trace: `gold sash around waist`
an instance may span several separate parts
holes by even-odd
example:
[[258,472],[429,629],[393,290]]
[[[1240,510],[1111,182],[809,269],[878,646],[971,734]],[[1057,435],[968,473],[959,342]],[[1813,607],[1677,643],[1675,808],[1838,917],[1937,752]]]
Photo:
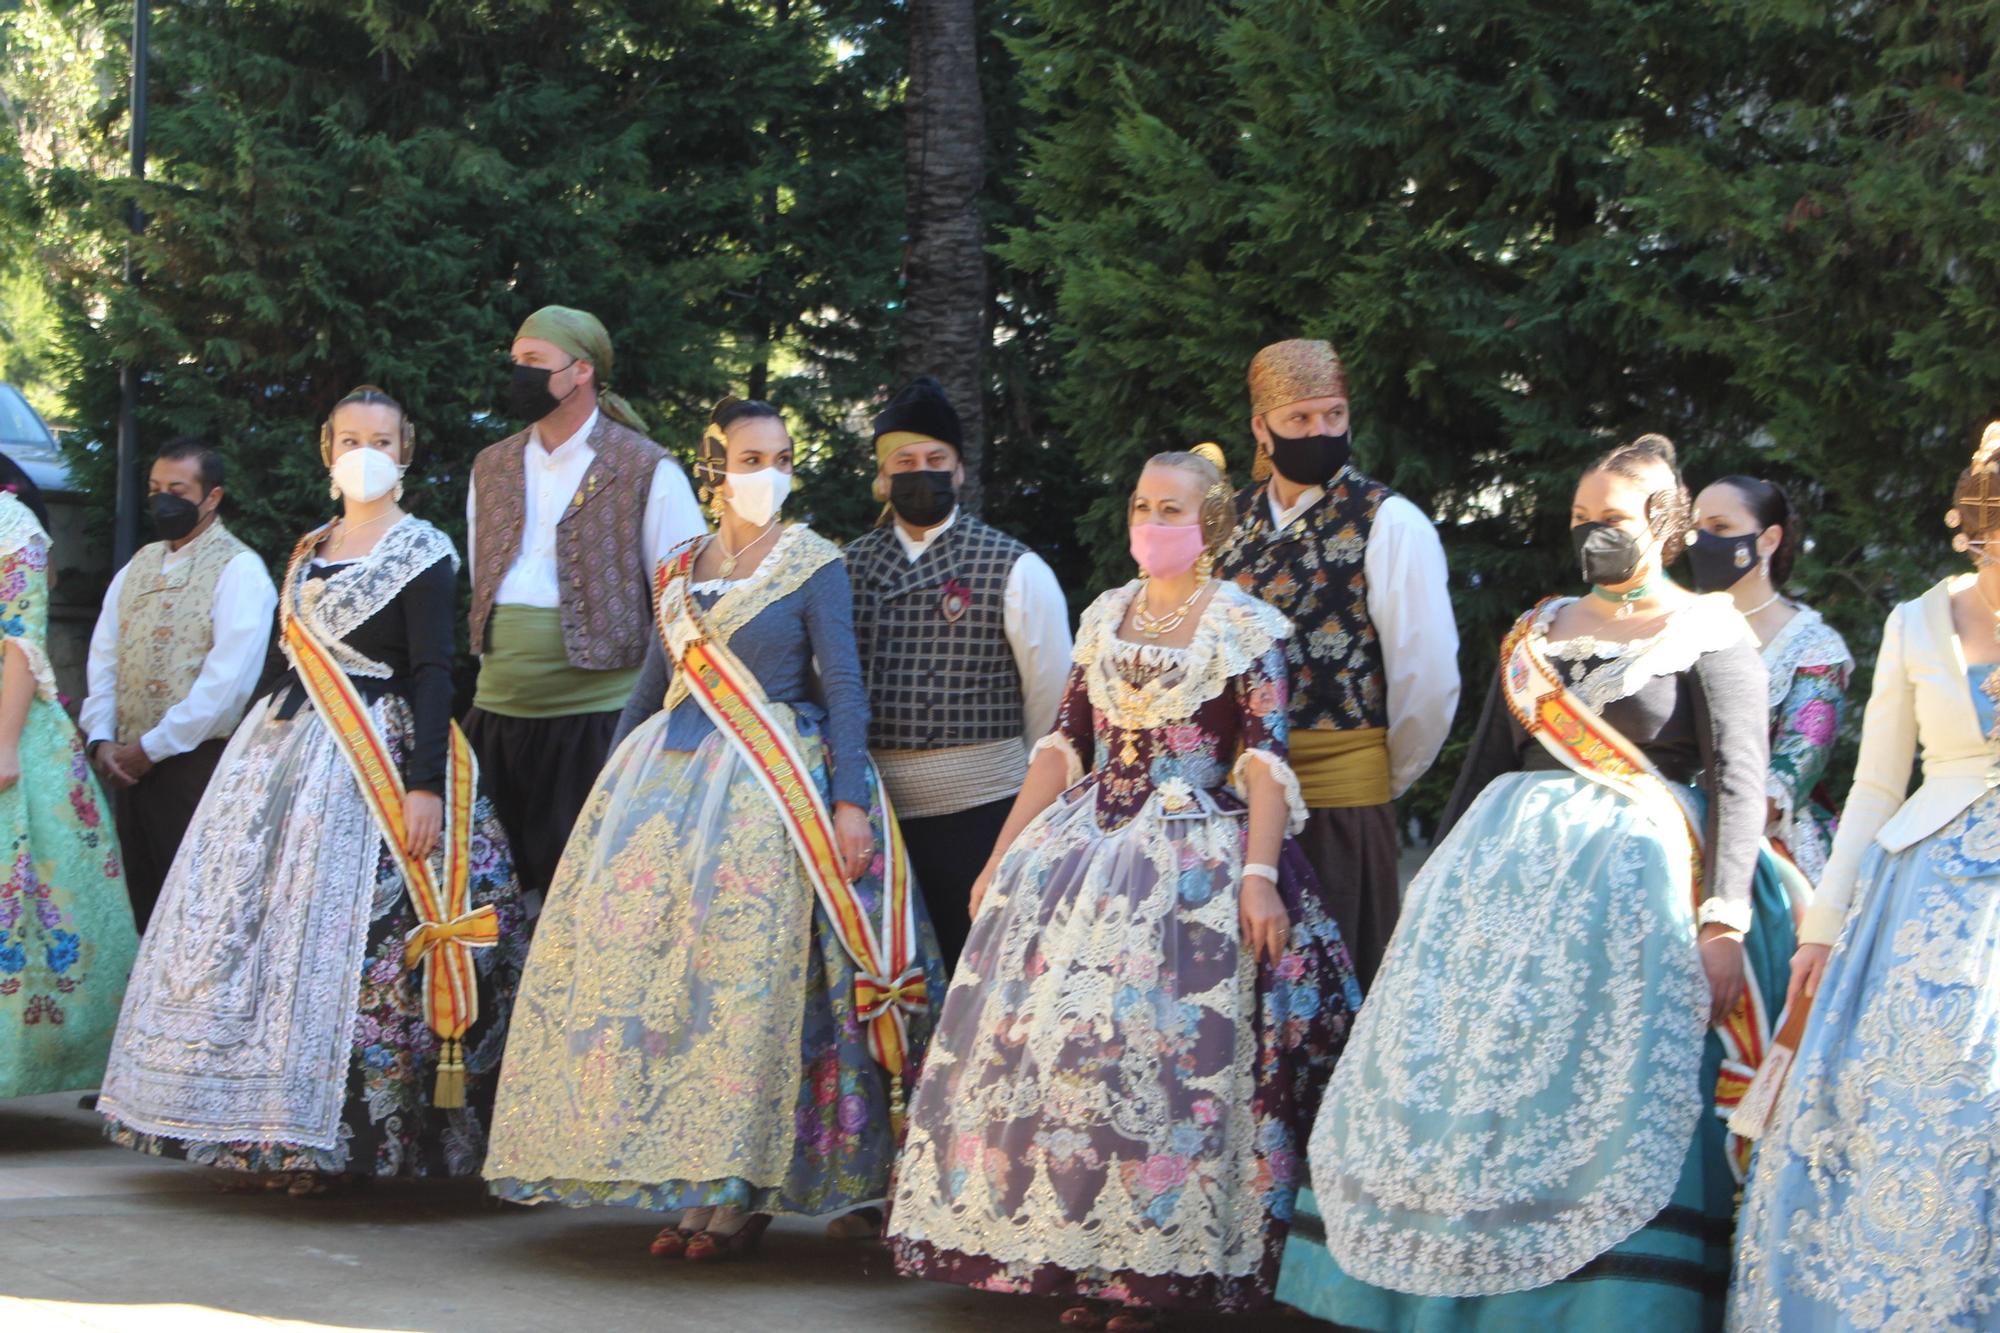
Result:
[[1290,763],[1300,783],[1304,804],[1310,809],[1361,807],[1386,804],[1392,800],[1390,766],[1386,727],[1339,730],[1293,730],[1289,736]]

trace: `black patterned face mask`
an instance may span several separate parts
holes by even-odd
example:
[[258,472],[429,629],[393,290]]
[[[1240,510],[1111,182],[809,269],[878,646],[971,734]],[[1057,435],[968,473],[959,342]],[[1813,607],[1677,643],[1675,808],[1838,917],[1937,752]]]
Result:
[[1625,530],[1600,522],[1590,522],[1571,527],[1572,542],[1584,581],[1594,586],[1607,587],[1628,583],[1636,574],[1643,559],[1644,547],[1639,539]]
[[1735,537],[1727,537],[1701,530],[1688,542],[1687,551],[1691,579],[1698,592],[1724,592],[1753,570],[1760,563],[1755,548],[1761,532]]

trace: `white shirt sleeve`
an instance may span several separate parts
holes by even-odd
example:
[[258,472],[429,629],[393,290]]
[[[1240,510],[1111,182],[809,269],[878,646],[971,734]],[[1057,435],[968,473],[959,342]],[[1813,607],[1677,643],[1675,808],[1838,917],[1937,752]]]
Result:
[[1434,762],[1448,734],[1459,698],[1458,637],[1448,591],[1448,570],[1442,545],[1434,526],[1414,504],[1400,496],[1390,496],[1378,509],[1364,559],[1367,610],[1378,635],[1384,662],[1392,795],[1399,798]]
[[129,563],[112,576],[89,645],[86,671],[87,695],[79,711],[79,725],[88,743],[115,739],[116,717],[116,684],[118,641],[118,609]]
[[237,722],[249,704],[263,669],[272,635],[277,592],[259,556],[246,550],[233,557],[217,581],[212,609],[213,644],[188,695],[171,707],[159,723],[138,740],[143,750],[154,763],[188,751]]
[[1056,720],[1068,674],[1073,647],[1066,600],[1053,571],[1040,556],[1029,551],[1018,558],[1011,571],[1004,592],[1003,624],[1022,683],[1025,739],[1030,745],[1049,732]]
[[466,535],[465,568],[469,578],[477,567],[476,548],[476,515],[477,509],[476,482],[469,477],[466,505]]
[[706,523],[687,476],[673,458],[665,458],[657,465],[649,493],[643,524],[643,538],[655,566],[676,546],[706,531]]

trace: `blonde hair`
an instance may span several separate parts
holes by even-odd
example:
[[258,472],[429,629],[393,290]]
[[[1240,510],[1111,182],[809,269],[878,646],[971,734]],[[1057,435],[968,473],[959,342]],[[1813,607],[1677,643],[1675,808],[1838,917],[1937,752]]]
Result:
[[[1226,543],[1237,523],[1234,495],[1229,486],[1223,454],[1219,446],[1211,442],[1204,442],[1189,450],[1160,452],[1148,458],[1142,469],[1157,467],[1175,468],[1195,474],[1204,487],[1198,515],[1206,552],[1212,555]],[[1128,521],[1134,500],[1128,499]]]

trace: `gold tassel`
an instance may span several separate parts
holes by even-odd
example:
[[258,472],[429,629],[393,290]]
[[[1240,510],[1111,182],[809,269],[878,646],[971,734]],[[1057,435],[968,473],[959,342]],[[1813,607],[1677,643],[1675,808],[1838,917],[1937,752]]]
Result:
[[900,1073],[891,1073],[890,1112],[893,1144],[900,1146],[903,1138],[906,1116],[903,1078]]
[[440,1109],[455,1109],[465,1106],[465,1067],[462,1061],[461,1045],[457,1039],[446,1038],[441,1049],[434,1092],[433,1105]]

